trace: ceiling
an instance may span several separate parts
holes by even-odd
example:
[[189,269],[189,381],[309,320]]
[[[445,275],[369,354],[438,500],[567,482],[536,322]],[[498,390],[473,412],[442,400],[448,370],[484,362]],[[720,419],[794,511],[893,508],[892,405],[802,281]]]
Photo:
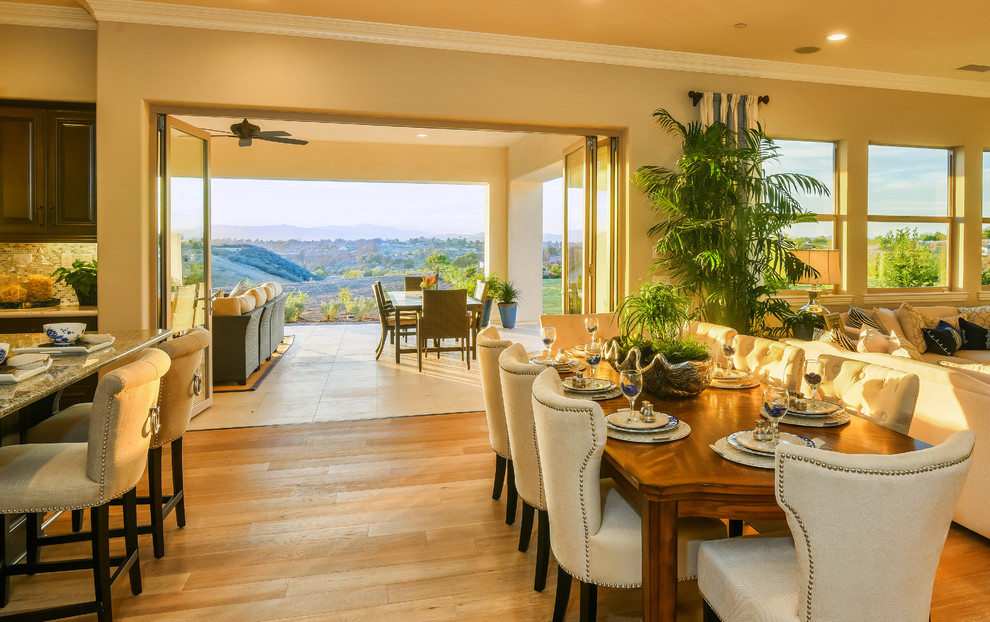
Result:
[[[249,121],[264,130],[287,130],[292,137],[314,141],[396,144],[411,144],[437,146],[491,147],[508,147],[528,134],[515,132],[480,130],[455,130],[390,126],[382,126],[269,119],[250,116]],[[243,117],[226,117],[179,115],[179,119],[199,128],[227,133],[231,124],[242,122]]]
[[[486,33],[733,57],[984,82],[990,84],[990,74],[958,71],[959,66],[974,64],[990,65],[989,37],[990,3],[986,0],[959,0],[944,6],[925,0],[760,0],[723,0],[719,2],[652,0],[500,0],[496,2],[446,0],[171,0],[167,3],[151,0],[16,0],[24,3],[92,8],[99,19],[101,10],[118,10],[126,4],[168,14],[167,5],[283,14]],[[848,34],[846,41],[830,42],[824,38],[834,31]],[[796,54],[793,49],[808,46],[821,47],[818,53]]]

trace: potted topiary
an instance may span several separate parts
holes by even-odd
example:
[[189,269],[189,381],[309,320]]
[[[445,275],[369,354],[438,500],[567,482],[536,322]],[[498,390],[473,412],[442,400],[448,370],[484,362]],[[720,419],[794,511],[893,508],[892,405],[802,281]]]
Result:
[[83,306],[97,306],[97,260],[86,262],[80,260],[74,260],[70,268],[61,267],[54,270],[51,276],[55,278],[55,283],[64,282],[73,288],[77,296],[79,304]]
[[616,370],[639,369],[642,373],[645,390],[662,397],[684,397],[697,395],[710,385],[714,372],[714,365],[707,347],[692,336],[684,336],[683,332],[691,318],[689,298],[679,294],[674,287],[655,282],[649,282],[640,287],[638,291],[622,300],[616,310],[621,336],[606,343],[605,357]]
[[496,289],[495,298],[497,300],[501,322],[503,328],[511,329],[515,327],[517,308],[517,304],[520,294],[510,281],[499,281]]

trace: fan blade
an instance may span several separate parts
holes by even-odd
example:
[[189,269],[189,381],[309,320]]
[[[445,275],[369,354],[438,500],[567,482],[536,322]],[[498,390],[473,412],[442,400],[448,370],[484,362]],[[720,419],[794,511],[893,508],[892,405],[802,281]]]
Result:
[[260,131],[253,135],[253,138],[257,138],[280,137],[288,137],[292,135],[286,131],[274,130],[271,131]]
[[263,137],[259,136],[258,139],[273,142],[289,144],[298,145],[304,145],[308,144],[308,141],[299,139],[288,138],[272,137]]
[[238,143],[239,147],[247,147],[252,145],[252,139],[250,138],[239,138]]

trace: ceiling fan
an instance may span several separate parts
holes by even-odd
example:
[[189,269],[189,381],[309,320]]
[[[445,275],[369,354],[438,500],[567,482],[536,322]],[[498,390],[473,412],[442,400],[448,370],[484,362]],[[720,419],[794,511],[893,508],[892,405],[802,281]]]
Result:
[[238,139],[238,145],[242,147],[250,146],[255,139],[272,142],[296,145],[307,145],[308,141],[300,139],[290,138],[290,133],[285,131],[277,130],[262,131],[260,126],[250,123],[246,118],[241,122],[230,125],[230,134],[217,132],[217,136],[236,138]]

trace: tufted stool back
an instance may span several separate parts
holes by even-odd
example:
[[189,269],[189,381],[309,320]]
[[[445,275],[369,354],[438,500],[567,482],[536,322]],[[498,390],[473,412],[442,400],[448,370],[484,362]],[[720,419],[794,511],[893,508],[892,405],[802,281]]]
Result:
[[719,365],[726,366],[727,359],[722,352],[722,345],[727,342],[731,345],[738,334],[736,329],[725,326],[703,322],[693,322],[687,331],[687,334],[695,336],[700,342],[708,347],[713,360]]
[[205,328],[197,327],[182,336],[161,344],[157,347],[171,358],[171,366],[168,373],[162,378],[159,405],[161,422],[160,429],[151,442],[151,448],[163,446],[182,436],[187,430],[195,398],[202,389],[202,377],[196,374],[203,360],[202,353],[210,344],[211,335]]
[[476,339],[482,389],[491,447],[497,455],[511,460],[511,453],[505,416],[498,358],[502,352],[511,345],[511,341],[501,340],[497,329],[490,326],[479,332]]
[[530,505],[539,510],[545,510],[546,506],[533,411],[533,384],[539,374],[548,368],[542,365],[530,363],[524,345],[517,343],[502,351],[499,360],[504,406],[518,494]]
[[825,398],[839,398],[843,405],[858,412],[863,416],[882,426],[908,435],[919,391],[920,382],[918,376],[879,365],[832,355],[819,355],[823,370],[823,378],[819,390]]
[[800,390],[805,356],[802,349],[772,340],[744,335],[737,335],[733,343],[736,351],[733,360],[734,366],[738,369],[749,372],[764,382],[784,387],[791,391]]

